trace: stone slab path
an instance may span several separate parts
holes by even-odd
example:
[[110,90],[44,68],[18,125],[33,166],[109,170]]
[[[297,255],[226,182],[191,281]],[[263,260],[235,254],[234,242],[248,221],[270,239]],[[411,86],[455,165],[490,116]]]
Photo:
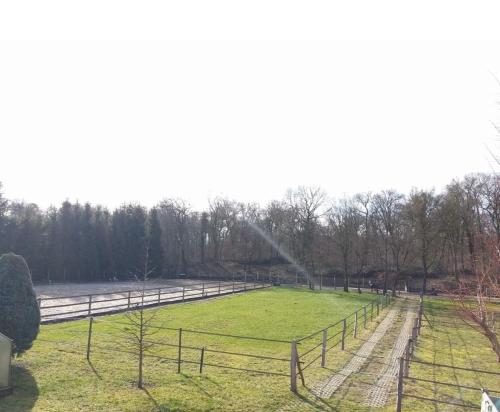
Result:
[[401,308],[401,303],[398,301],[389,311],[383,321],[379,324],[374,332],[370,337],[354,355],[344,368],[327,379],[315,385],[312,389],[313,394],[320,398],[330,398],[335,392],[345,381],[348,377],[357,372],[359,372],[363,365],[367,360],[375,347],[393,324]]
[[380,371],[375,382],[368,393],[365,399],[364,404],[371,407],[383,407],[387,402],[391,393],[391,389],[395,386],[399,369],[399,358],[403,355],[404,349],[409,337],[411,337],[412,328],[414,324],[414,320],[417,315],[417,308],[415,302],[408,302],[405,322],[393,347],[384,358],[384,366]]

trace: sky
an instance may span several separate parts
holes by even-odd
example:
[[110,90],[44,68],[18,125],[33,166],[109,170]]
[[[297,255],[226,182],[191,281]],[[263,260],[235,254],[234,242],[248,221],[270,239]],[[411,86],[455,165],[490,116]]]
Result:
[[489,151],[500,152],[493,123],[500,123],[500,74],[500,6],[496,2],[426,1],[412,3],[397,1],[366,2],[280,1],[196,1],[168,2],[96,1],[76,2],[50,1],[42,2],[2,2],[0,6],[0,178],[7,198],[35,202],[44,207],[69,199],[115,207],[126,202],[139,202],[150,207],[165,198],[184,198],[196,209],[203,209],[215,195],[264,204],[283,197],[287,189],[303,185],[320,186],[333,197],[393,188],[407,194],[413,187],[441,190],[446,184],[469,173],[495,171]]

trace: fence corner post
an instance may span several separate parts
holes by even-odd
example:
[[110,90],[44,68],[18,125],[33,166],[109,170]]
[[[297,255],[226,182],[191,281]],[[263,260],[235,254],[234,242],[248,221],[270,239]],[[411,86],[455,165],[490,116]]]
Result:
[[296,371],[297,363],[297,343],[294,339],[291,343],[291,350],[290,371],[290,390],[295,393],[297,392],[297,369]]

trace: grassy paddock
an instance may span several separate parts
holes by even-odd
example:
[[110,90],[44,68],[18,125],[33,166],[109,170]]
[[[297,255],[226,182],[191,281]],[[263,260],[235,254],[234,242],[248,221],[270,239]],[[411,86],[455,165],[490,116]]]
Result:
[[[228,410],[242,411],[276,410],[296,397],[289,392],[289,377],[237,371],[207,366],[200,376],[197,364],[182,364],[182,374],[176,374],[176,362],[148,357],[145,362],[146,390],[142,391],[134,386],[137,362],[133,355],[117,351],[124,349],[123,322],[127,321],[123,314],[99,318],[94,323],[93,346],[90,364],[85,359],[88,320],[42,326],[40,335],[32,350],[14,362],[14,395],[0,401],[0,410],[13,411],[62,411],[85,410],[128,411],[185,411]],[[374,295],[300,289],[274,288],[229,297],[147,310],[156,314],[154,324],[174,328],[192,329],[289,341],[309,334],[343,318],[374,299]],[[262,355],[286,359],[290,356],[290,344],[218,337],[183,332],[183,345],[210,348],[233,352]],[[252,358],[205,352],[205,362],[268,371],[289,372],[288,362]],[[164,343],[177,344],[179,332],[161,329],[150,339]],[[177,358],[177,348],[162,346],[154,349],[154,354],[173,359]],[[183,359],[199,362],[200,350],[183,350]],[[337,346],[329,355],[329,366],[345,357]],[[300,353],[317,344],[322,339],[320,335],[298,347]],[[306,379],[312,379],[326,372],[315,366],[307,371]],[[346,346],[352,348],[357,344],[349,335]],[[320,352],[316,349],[311,356]]]
[[[451,302],[443,299],[427,299],[425,303],[425,316],[421,333],[415,354],[415,360],[438,364],[450,365],[455,367],[489,371],[494,372],[500,372],[500,368],[488,340],[478,332],[460,320]],[[418,411],[471,410],[451,405],[451,403],[480,405],[481,394],[479,390],[461,388],[433,383],[418,382],[410,380],[405,380],[405,394],[435,399],[436,401],[425,401],[413,399],[409,397],[403,399],[403,411]],[[500,377],[483,373],[412,363],[409,376],[417,378],[476,388],[483,387],[492,390],[500,391]],[[495,308],[500,311],[498,303]],[[495,396],[500,396],[499,391]]]

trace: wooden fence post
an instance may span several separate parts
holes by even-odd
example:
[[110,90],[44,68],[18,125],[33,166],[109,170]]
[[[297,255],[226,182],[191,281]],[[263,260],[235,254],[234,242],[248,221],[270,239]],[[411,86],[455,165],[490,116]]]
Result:
[[404,361],[402,357],[399,360],[398,385],[397,383],[397,405],[396,412],[401,412],[402,406],[403,386],[403,373]]
[[374,307],[374,303],[372,300],[371,305],[371,321],[373,321],[373,315]]
[[204,357],[205,347],[202,347],[201,352],[200,362],[200,366],[199,373],[202,374],[204,361]]
[[128,309],[130,309],[131,301],[131,291],[128,291],[128,304],[127,302]]
[[377,311],[377,317],[379,314],[379,302],[378,300],[376,305]]
[[326,363],[326,354],[327,336],[327,329],[325,329],[324,331],[323,329],[322,344],[322,350],[321,367],[325,367]]
[[235,291],[235,285],[234,280],[233,278],[232,288],[232,292],[234,295]]
[[158,293],[158,304],[160,304],[161,300],[161,288],[159,288]]
[[366,308],[367,308],[366,304],[363,308],[364,316],[363,315],[364,321],[364,329],[366,329],[367,312]]
[[346,327],[346,320],[344,317],[343,322],[342,339],[341,344],[341,348],[343,351],[345,347],[345,343]]
[[336,277],[334,274],[333,280],[334,286],[334,290],[338,289],[336,287]]
[[185,286],[183,286],[182,293],[182,300],[184,303],[185,297]]
[[406,345],[405,350],[405,355],[404,376],[407,377],[408,377],[409,372],[410,354],[412,342],[411,338],[409,338]]
[[89,295],[88,310],[88,314],[90,317],[91,313],[92,297],[92,296],[93,295]]
[[297,365],[297,344],[295,340],[294,339],[291,343],[291,350],[290,371],[290,390],[295,393],[297,392],[297,369],[296,371]]
[[90,359],[91,345],[92,332],[93,322],[93,317],[90,317],[89,320],[88,336],[87,347],[87,353],[86,357],[88,361]]
[[203,282],[202,285],[202,292],[201,296],[203,297],[205,292],[205,286]]
[[177,362],[178,364],[177,373],[180,373],[181,371],[181,358],[182,340],[182,328],[179,329],[179,333],[178,352],[178,358]]
[[356,311],[354,315],[355,315],[354,326],[353,337],[356,338],[357,336],[358,320],[358,311]]
[[218,286],[218,295],[222,294],[221,293],[221,281],[219,281]]
[[41,306],[42,298],[38,298],[37,301],[39,309],[40,307],[41,309]]

